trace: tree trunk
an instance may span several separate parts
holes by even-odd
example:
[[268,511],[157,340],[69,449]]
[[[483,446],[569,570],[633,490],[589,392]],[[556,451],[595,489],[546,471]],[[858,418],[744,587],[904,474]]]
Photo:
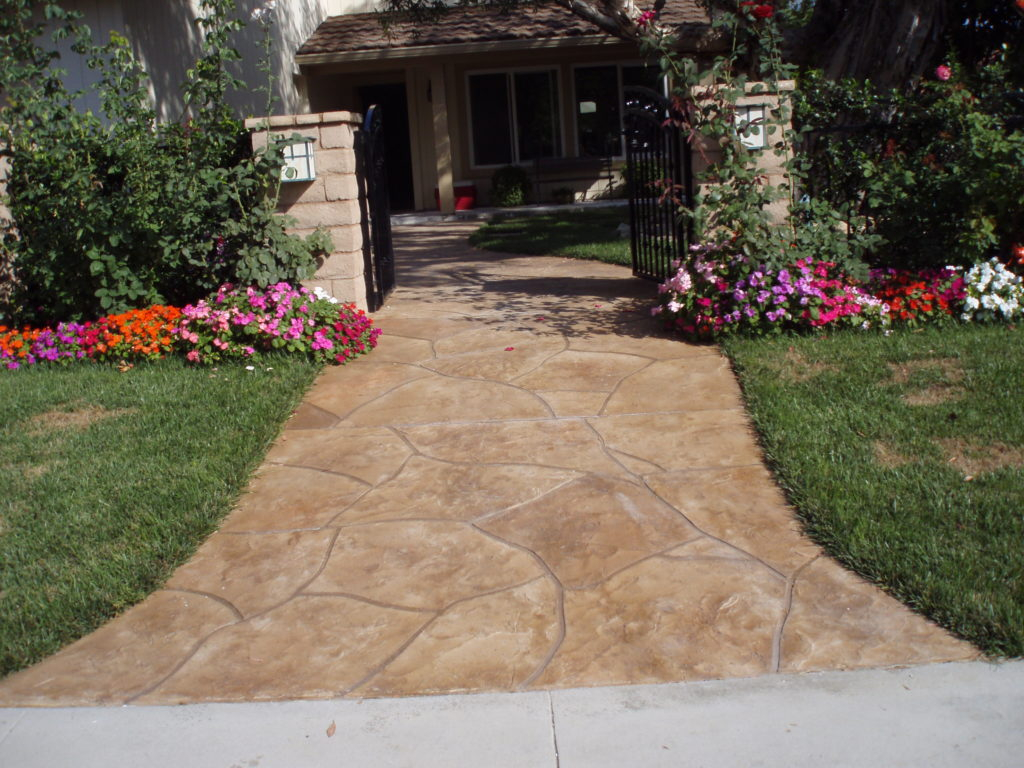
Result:
[[829,78],[845,78],[868,79],[882,88],[905,88],[936,64],[935,58],[943,49],[943,38],[950,15],[950,0],[863,0],[853,3],[848,0],[816,0],[814,11],[809,24],[790,38],[789,42],[794,58],[802,63],[821,68]]

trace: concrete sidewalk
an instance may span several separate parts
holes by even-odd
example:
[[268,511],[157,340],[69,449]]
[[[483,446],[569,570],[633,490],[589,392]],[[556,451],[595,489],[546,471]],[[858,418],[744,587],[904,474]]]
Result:
[[0,765],[11,768],[293,768],[336,766],[375,768],[743,768],[750,766],[784,766],[788,768],[965,767],[1008,768],[1019,766],[1024,749],[1024,661],[997,665],[973,662],[890,670],[820,673],[741,680],[501,694],[160,707],[0,710]]
[[395,239],[401,286],[376,318],[385,335],[372,355],[323,374],[276,442],[236,510],[160,591],[97,631],[36,666],[0,681],[0,704],[10,706],[148,705],[536,690],[688,681],[973,659],[977,652],[835,563],[806,538],[765,467],[728,363],[716,349],[657,335],[648,311],[654,289],[618,266],[556,258],[511,256],[474,251],[464,243],[472,224],[397,230]]

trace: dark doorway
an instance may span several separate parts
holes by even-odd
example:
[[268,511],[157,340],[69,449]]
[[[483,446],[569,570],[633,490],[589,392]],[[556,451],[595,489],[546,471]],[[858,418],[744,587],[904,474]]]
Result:
[[387,180],[391,212],[409,211],[415,208],[413,185],[411,145],[405,83],[390,84],[362,86],[356,89],[364,116],[371,105],[378,105],[383,116],[383,138],[385,147]]

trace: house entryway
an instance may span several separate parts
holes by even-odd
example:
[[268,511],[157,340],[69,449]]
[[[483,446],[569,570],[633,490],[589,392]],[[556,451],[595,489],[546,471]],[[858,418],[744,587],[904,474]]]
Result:
[[411,145],[406,87],[405,83],[390,83],[361,86],[356,89],[359,101],[360,111],[365,115],[371,106],[376,105],[380,108],[384,121],[383,135],[387,160],[387,179],[391,212],[411,211],[415,208],[413,184]]

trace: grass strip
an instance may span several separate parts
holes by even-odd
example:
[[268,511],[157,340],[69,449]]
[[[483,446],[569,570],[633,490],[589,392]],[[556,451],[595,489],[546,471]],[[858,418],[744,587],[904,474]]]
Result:
[[533,255],[547,255],[594,260],[612,264],[631,265],[630,239],[620,237],[618,231],[621,224],[629,222],[629,211],[625,206],[592,210],[567,210],[555,214],[501,219],[484,225],[470,236],[469,244],[481,249],[500,252]]
[[40,366],[0,375],[0,675],[24,668],[89,632],[161,586],[175,568],[186,561],[230,509],[284,423],[320,370],[310,363],[279,357],[249,372],[241,365],[207,369],[191,368],[174,359],[139,365],[123,373],[105,365]]
[[1024,329],[1001,326],[962,326],[895,332],[889,336],[850,332],[824,336],[729,339],[724,346],[740,378],[748,407],[769,462],[805,524],[807,532],[839,560],[911,606],[994,656],[1024,656],[1024,408],[1021,385],[1024,380]]

